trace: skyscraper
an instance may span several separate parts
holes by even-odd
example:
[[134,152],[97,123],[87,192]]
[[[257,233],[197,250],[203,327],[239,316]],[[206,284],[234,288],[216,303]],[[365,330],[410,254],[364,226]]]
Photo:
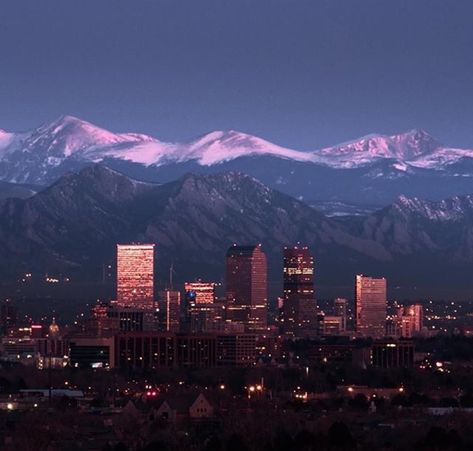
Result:
[[179,291],[165,290],[161,292],[160,291],[158,304],[159,312],[158,319],[159,317],[159,328],[161,331],[174,332],[179,332],[180,328],[180,322],[181,294]]
[[314,261],[308,248],[303,246],[296,246],[284,249],[283,273],[284,279],[284,295],[281,318],[282,328],[284,333],[295,336],[308,336],[316,334],[316,323],[317,319],[316,304],[314,293]]
[[348,303],[347,299],[341,298],[336,298],[334,301],[334,315],[342,318],[342,331],[345,332],[347,328],[347,309]]
[[216,303],[215,288],[217,284],[213,282],[204,282],[200,280],[193,282],[187,282],[184,284],[185,292],[185,307],[183,316],[185,320],[182,325],[182,329],[192,333],[211,332],[222,330],[225,313],[225,307],[224,303]]
[[227,300],[232,306],[232,311],[234,316],[231,320],[244,323],[246,329],[250,331],[263,330],[267,327],[267,264],[266,257],[260,245],[250,246],[238,246],[234,245],[228,249],[226,257],[226,294]]
[[212,282],[203,282],[201,280],[194,282],[185,282],[184,286],[187,298],[195,304],[209,304],[214,303],[215,299],[215,289],[216,283]]
[[386,292],[386,278],[374,278],[361,275],[356,275],[355,300],[355,314],[356,332],[362,336],[367,337],[379,338],[385,336],[387,303]]
[[148,308],[153,306],[154,300],[154,244],[144,244],[138,245],[133,244],[129,245],[117,245],[117,301],[118,305],[126,307],[143,308]]

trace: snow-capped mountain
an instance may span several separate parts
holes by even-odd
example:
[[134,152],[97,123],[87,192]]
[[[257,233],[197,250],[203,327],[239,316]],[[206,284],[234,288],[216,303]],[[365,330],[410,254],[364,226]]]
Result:
[[442,148],[441,144],[426,132],[422,130],[413,129],[405,133],[390,136],[384,135],[369,135],[362,138],[318,151],[313,153],[319,157],[323,157],[325,163],[332,167],[351,168],[369,165],[379,160],[384,159],[394,160],[398,163],[395,167],[401,170],[406,170],[406,166],[418,161]]
[[234,131],[218,131],[210,133],[188,143],[166,143],[144,134],[115,134],[82,120],[69,116],[63,116],[49,124],[44,125],[32,131],[21,133],[10,133],[0,129],[0,179],[8,182],[45,184],[51,182],[67,170],[80,168],[85,163],[115,159],[140,164],[144,166],[160,166],[172,163],[181,163],[189,161],[195,161],[204,166],[218,164],[244,156],[259,155],[269,155],[299,161],[310,161],[314,158],[310,153],[286,149],[259,138]]
[[[161,166],[165,164],[192,161],[205,166],[220,164],[242,157],[255,156],[269,156],[296,161],[320,164],[336,168],[354,168],[370,165],[384,158],[415,167],[433,167],[437,169],[462,157],[473,157],[473,151],[445,148],[425,131],[415,130],[393,136],[379,135],[369,135],[359,139],[332,147],[311,151],[300,151],[282,147],[260,138],[236,131],[215,131],[204,135],[188,143],[167,143],[143,134],[116,134],[74,117],[70,116],[63,116],[34,130],[23,133],[9,133],[0,129],[0,158],[2,162],[17,161],[19,153],[32,160],[42,158],[41,164],[45,169],[49,166],[57,166],[69,158],[79,160],[98,162],[108,158],[115,158],[145,165]],[[19,176],[18,181],[30,181],[26,173]],[[7,180],[8,176],[3,175],[2,179]],[[15,181],[11,178],[7,181]]]
[[135,178],[156,182],[171,181],[188,172],[205,174],[226,171],[246,172],[270,186],[307,201],[360,203],[360,201],[377,205],[385,205],[403,194],[413,197],[439,199],[472,191],[469,180],[473,175],[473,150],[444,147],[424,130],[414,130],[395,135],[372,135],[324,149],[303,151],[284,148],[258,137],[235,131],[215,131],[184,143],[168,143],[147,135],[128,133],[113,133],[90,123],[70,116],[65,116],[29,132],[17,133],[0,130],[0,181],[48,186],[68,171],[76,172],[91,163],[101,163]]

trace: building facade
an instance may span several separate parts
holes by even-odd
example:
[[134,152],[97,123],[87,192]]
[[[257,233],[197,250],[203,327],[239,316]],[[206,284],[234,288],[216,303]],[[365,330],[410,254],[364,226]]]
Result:
[[215,299],[215,290],[216,284],[213,282],[204,282],[199,280],[195,282],[186,282],[184,285],[186,296],[190,303],[199,304],[210,304],[214,303]]
[[293,336],[299,337],[314,336],[317,328],[317,309],[314,291],[314,260],[308,248],[304,246],[295,246],[293,247],[284,249],[283,262],[283,286],[284,294],[281,314],[280,319],[283,333]]
[[159,311],[158,315],[159,321],[159,330],[167,332],[179,332],[180,328],[181,306],[181,294],[179,291],[165,290],[159,294],[158,307]]
[[399,368],[412,367],[414,364],[414,356],[415,350],[414,343],[409,340],[376,340],[372,346],[372,366],[388,369],[393,368]]
[[423,326],[423,308],[421,304],[412,304],[404,307],[400,307],[398,311],[399,335],[402,337],[410,338],[417,334],[421,333]]
[[348,300],[344,298],[336,298],[334,301],[334,315],[340,317],[342,320],[342,332],[345,332],[347,330],[348,310]]
[[154,244],[128,244],[126,245],[117,245],[117,304],[124,307],[145,308],[153,307],[154,302],[154,254],[155,256]]
[[356,331],[359,336],[365,337],[380,338],[385,336],[387,305],[387,297],[386,290],[387,286],[385,278],[374,278],[361,275],[356,275],[355,298],[355,321]]
[[234,309],[235,317],[228,320],[242,322],[247,331],[264,331],[267,326],[267,265],[266,256],[262,250],[260,245],[250,246],[238,246],[234,245],[227,250],[226,261],[226,296],[228,303],[238,307]]

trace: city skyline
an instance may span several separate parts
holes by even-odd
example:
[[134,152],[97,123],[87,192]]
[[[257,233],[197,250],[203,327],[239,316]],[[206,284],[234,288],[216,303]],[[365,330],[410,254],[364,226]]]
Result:
[[0,8],[0,442],[1,450],[166,451],[473,450],[473,433],[469,425],[473,410],[473,127],[473,0],[150,0],[146,1],[112,0],[4,0]]

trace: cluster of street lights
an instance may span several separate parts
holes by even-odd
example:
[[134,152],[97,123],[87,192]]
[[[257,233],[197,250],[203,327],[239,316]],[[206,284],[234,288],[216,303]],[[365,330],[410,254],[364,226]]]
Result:
[[261,384],[257,384],[255,385],[251,385],[247,387],[248,397],[248,399],[250,399],[252,394],[257,394],[262,392],[263,390],[263,385]]

